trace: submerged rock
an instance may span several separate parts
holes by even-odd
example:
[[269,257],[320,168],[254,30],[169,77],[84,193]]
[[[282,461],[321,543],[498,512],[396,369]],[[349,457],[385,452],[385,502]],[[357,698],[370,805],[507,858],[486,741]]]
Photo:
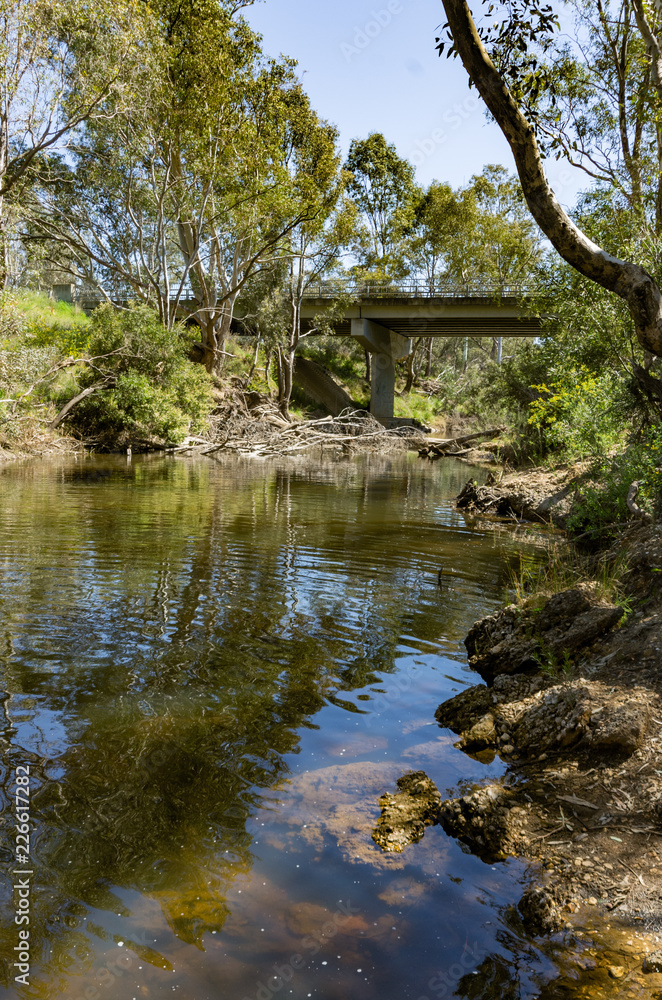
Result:
[[648,975],[655,973],[662,973],[662,950],[658,950],[650,954],[643,960],[642,967],[643,972]]
[[397,779],[398,792],[394,794],[386,793],[380,797],[381,816],[372,834],[372,840],[386,852],[401,852],[407,845],[420,841],[424,834],[425,826],[437,823],[441,797],[435,785],[422,770],[408,773]]
[[465,842],[473,852],[486,861],[502,860],[510,854],[515,853],[519,836],[519,824],[521,809],[518,797],[513,791],[499,784],[491,784],[460,797],[442,801],[439,812],[441,825],[446,833]]
[[518,904],[518,908],[525,928],[530,935],[537,936],[552,934],[561,928],[566,923],[561,916],[560,904],[551,893],[542,887],[530,887],[523,894]]

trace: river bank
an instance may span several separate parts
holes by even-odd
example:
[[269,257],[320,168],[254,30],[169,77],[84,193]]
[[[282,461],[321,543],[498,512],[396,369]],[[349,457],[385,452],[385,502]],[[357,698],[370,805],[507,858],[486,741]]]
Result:
[[[437,723],[457,736],[456,748],[487,765],[498,756],[508,765],[504,780],[480,782],[441,803],[437,817],[445,830],[488,863],[511,856],[526,859],[532,866],[535,888],[526,891],[519,905],[520,916],[531,936],[560,935],[591,925],[595,957],[574,967],[575,996],[657,996],[662,984],[662,906],[662,787],[660,761],[662,730],[662,597],[658,580],[662,569],[662,527],[635,521],[593,563],[595,574],[562,589],[536,593],[474,624],[465,641],[470,664],[484,681],[443,702],[436,710]],[[480,487],[470,480],[458,496],[457,507],[475,515],[525,518],[563,527],[571,507],[573,487],[582,471],[576,467],[550,472],[514,473]]]

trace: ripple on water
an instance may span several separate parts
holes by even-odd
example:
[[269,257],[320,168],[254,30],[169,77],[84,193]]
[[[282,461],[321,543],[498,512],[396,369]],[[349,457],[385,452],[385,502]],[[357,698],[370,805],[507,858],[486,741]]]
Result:
[[[293,996],[423,997],[431,977],[463,959],[468,970],[509,968],[525,946],[507,913],[524,877],[521,865],[485,866],[434,827],[401,855],[383,855],[369,837],[379,814],[378,800],[404,770],[425,767],[441,789],[502,772],[459,754],[432,718],[437,703],[471,681],[461,640],[475,619],[499,606],[521,552],[533,561],[543,552],[543,535],[523,538],[466,520],[448,501],[468,475],[460,463],[374,458],[325,466],[202,462],[149,457],[132,461],[104,457],[0,470],[0,600],[2,604],[3,736],[11,765],[29,760],[32,770],[34,996],[82,997],[96,989],[109,999],[170,994],[238,1000],[276,989],[274,965],[288,966]],[[5,893],[1,940],[13,948],[12,900]],[[537,951],[530,960],[542,976],[552,968]],[[523,978],[517,996],[534,995]],[[5,826],[0,849],[11,848]]]

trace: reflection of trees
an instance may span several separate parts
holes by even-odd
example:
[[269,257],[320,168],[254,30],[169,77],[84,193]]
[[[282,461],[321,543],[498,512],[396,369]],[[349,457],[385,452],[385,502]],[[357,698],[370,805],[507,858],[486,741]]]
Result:
[[[441,545],[457,544],[457,533],[441,538],[438,524],[403,534],[400,515],[415,525],[430,482],[417,468],[385,462],[270,471],[238,463],[227,467],[162,461],[127,464],[105,459],[62,470],[57,477],[4,476],[6,523],[24,527],[16,536],[17,564],[0,559],[0,611],[4,617],[3,684],[11,695],[7,738],[18,706],[28,696],[56,714],[66,734],[62,753],[11,747],[16,764],[30,760],[41,787],[35,797],[35,956],[44,940],[63,947],[90,907],[127,913],[114,888],[140,891],[158,899],[173,930],[182,940],[200,945],[205,932],[223,927],[227,885],[252,865],[251,838],[245,827],[264,794],[288,773],[285,756],[298,748],[298,732],[327,701],[356,708],[337,694],[376,683],[375,671],[392,672],[401,634],[437,639],[441,594],[427,586],[407,582],[429,571]],[[14,942],[9,913],[1,943]],[[459,622],[467,608],[441,607]],[[503,575],[503,558],[490,572]],[[472,536],[462,527],[463,543]]]

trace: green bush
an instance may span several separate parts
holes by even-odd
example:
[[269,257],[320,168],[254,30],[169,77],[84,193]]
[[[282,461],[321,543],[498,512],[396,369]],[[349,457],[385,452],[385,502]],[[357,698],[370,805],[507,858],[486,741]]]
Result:
[[[78,376],[79,391],[96,385],[96,390],[72,409],[71,424],[85,436],[93,436],[110,446],[121,446],[132,440],[141,439],[178,443],[189,433],[201,431],[213,405],[211,376],[200,366],[192,364],[187,357],[187,344],[183,328],[165,329],[151,309],[141,306],[121,311],[105,305],[94,311],[90,324],[88,354],[93,363],[81,366]],[[62,405],[68,397],[61,393],[59,401]]]
[[547,450],[553,451],[557,457],[573,459],[605,454],[621,441],[623,432],[623,401],[619,395],[624,385],[611,370],[595,375],[584,366],[569,368],[549,383],[531,386],[540,396],[530,402],[528,412],[528,424],[538,432]]
[[627,497],[630,486],[635,481],[639,482],[638,504],[647,513],[659,517],[662,512],[662,425],[656,425],[649,432],[645,440],[616,455],[600,457],[593,462],[584,481],[577,489],[572,511],[567,522],[568,528],[574,535],[587,533],[592,539],[609,538],[616,534],[616,525],[621,525],[632,517],[627,505]]

